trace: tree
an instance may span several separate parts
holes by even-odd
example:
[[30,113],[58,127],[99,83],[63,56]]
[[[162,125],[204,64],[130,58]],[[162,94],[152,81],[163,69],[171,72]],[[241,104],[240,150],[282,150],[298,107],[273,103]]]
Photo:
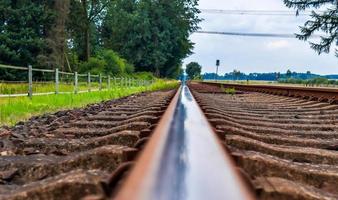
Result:
[[43,54],[47,55],[49,54],[48,47],[43,39],[47,36],[47,31],[51,28],[55,16],[51,9],[49,8],[48,1],[41,1],[38,3],[30,1],[21,1],[1,0],[0,5],[0,63],[7,64],[26,66],[29,64],[36,64],[36,57]]
[[237,81],[238,80],[241,74],[242,73],[238,70],[233,70],[233,75],[235,80],[235,77]]
[[[307,21],[304,26],[300,27],[301,33],[296,35],[300,40],[308,40],[315,32],[320,31],[326,34],[326,36],[322,36],[319,43],[310,42],[311,47],[320,54],[324,52],[327,53],[329,52],[332,44],[338,46],[338,1],[336,0],[284,0],[285,5],[290,8],[297,8],[297,13],[300,11],[305,10],[309,8],[315,8],[317,9],[321,7],[329,7],[323,12],[318,12],[312,11],[311,18],[312,16],[312,20]],[[338,49],[335,47],[336,53],[337,58],[338,56]]]
[[289,68],[286,73],[286,77],[289,78],[291,78],[292,74],[291,70]]
[[186,65],[186,72],[188,76],[191,80],[196,78],[200,76],[201,74],[201,69],[202,69],[201,65],[196,62],[190,62],[190,63]]
[[99,25],[102,21],[105,15],[108,5],[114,0],[71,0],[70,16],[70,20],[68,24],[68,28],[75,40],[72,41],[72,43],[76,43],[77,48],[81,48],[84,50],[81,52],[82,56],[81,56],[84,61],[88,61],[91,55],[91,48],[92,50],[91,44],[96,42],[94,38],[94,42],[92,36],[97,30]]
[[117,0],[110,5],[106,16],[103,21],[102,36],[102,40],[105,48],[111,48],[136,66],[136,71],[150,71],[154,73],[158,76],[167,77],[177,77],[184,58],[191,54],[191,50],[194,44],[189,40],[189,35],[198,29],[197,25],[200,20],[197,16],[198,12],[196,0],[180,0],[164,1],[142,0],[138,1],[128,0]]
[[[46,43],[49,48],[51,53],[47,56],[43,55],[38,56],[39,64],[44,65],[50,66],[53,68],[58,68],[65,72],[65,60],[67,60],[67,51],[66,53],[67,48],[66,41],[67,37],[66,30],[66,22],[68,17],[70,2],[69,0],[59,0],[52,3],[51,7],[55,13],[55,16],[53,24],[51,28],[47,30]],[[68,66],[69,71],[71,71],[70,66]]]
[[[27,66],[28,64],[35,65],[39,64],[36,58],[39,56],[49,56],[51,52],[45,41],[47,31],[51,28],[55,18],[55,14],[51,9],[50,1],[46,0],[36,1],[20,1],[2,0],[0,3],[0,63],[5,64],[23,66]],[[14,70],[0,69],[0,79],[17,80],[23,80],[27,77],[26,72]]]
[[276,80],[278,81],[280,79],[281,75],[280,71],[279,73],[278,71],[276,74]]

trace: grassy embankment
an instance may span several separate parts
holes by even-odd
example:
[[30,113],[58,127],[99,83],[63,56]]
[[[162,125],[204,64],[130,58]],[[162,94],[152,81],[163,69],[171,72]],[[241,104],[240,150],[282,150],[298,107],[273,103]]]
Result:
[[[248,80],[250,81],[242,80],[235,81],[231,80],[220,80],[217,82],[222,83],[234,84],[255,85],[269,85],[284,86],[288,86],[311,87],[330,88],[337,88],[338,86],[337,84],[331,84],[330,82],[320,83],[322,82],[317,83],[315,82],[313,83],[309,81],[309,83],[305,82],[307,81],[305,79],[303,83],[297,82],[279,81],[266,81]],[[216,82],[212,80],[211,80],[207,80],[204,82]]]
[[56,95],[34,96],[32,100],[27,97],[4,98],[0,98],[0,125],[13,125],[19,121],[26,120],[35,115],[54,112],[58,110],[65,109],[76,108],[85,106],[91,103],[95,103],[111,99],[115,99],[127,96],[133,94],[139,93],[147,91],[154,91],[164,89],[171,89],[177,87],[179,83],[175,81],[171,81],[157,80],[156,82],[149,86],[132,87],[128,88],[124,87],[115,87],[108,91],[95,92],[76,94],[62,94]]

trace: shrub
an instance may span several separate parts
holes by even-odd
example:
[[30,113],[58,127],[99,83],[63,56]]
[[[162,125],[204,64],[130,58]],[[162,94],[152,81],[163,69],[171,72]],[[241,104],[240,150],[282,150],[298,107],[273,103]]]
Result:
[[134,74],[134,78],[135,78],[146,80],[150,80],[155,79],[155,78],[153,74],[149,72],[138,72]]
[[98,74],[100,73],[104,74],[117,75],[126,74],[130,74],[134,72],[134,66],[126,61],[126,60],[120,57],[117,53],[112,50],[103,50],[96,56],[98,57],[91,57],[88,62],[85,62],[81,63],[79,72],[84,73],[90,72],[94,74]]
[[233,95],[237,93],[236,92],[235,88],[224,88],[222,84],[221,86],[221,91],[225,92],[224,93]]
[[91,72],[93,74],[97,74],[102,73],[104,72],[107,65],[106,61],[99,58],[96,58],[92,57],[90,58],[89,58],[88,62],[86,62],[82,63],[80,68],[80,72],[83,73]]
[[126,63],[125,67],[125,71],[128,75],[129,74],[133,73],[135,69],[134,65],[127,63]]
[[236,92],[235,88],[227,88],[223,91],[227,94],[231,94],[232,95],[236,94]]
[[125,72],[126,61],[123,59],[116,53],[112,50],[105,50],[100,53],[99,57],[101,57],[107,64],[104,72],[106,73],[115,75],[120,74]]

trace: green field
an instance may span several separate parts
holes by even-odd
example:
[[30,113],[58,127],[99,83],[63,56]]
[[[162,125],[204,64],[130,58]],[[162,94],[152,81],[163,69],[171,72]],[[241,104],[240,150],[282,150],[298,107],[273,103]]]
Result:
[[[111,99],[115,99],[127,96],[133,94],[148,91],[152,91],[164,89],[168,89],[177,87],[179,83],[176,81],[172,81],[158,80],[152,84],[148,86],[130,87],[113,87],[111,90],[77,94],[66,94],[37,96],[33,96],[32,101],[27,97],[12,97],[0,98],[0,125],[13,125],[19,121],[26,120],[35,115],[54,112],[61,109],[66,109],[82,107],[88,105],[86,104],[95,103]],[[50,86],[46,86],[46,88],[51,89]]]

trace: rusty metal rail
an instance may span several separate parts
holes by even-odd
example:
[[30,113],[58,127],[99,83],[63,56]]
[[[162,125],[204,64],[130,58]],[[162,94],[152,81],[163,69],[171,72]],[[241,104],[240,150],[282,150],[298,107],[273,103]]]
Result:
[[238,173],[230,156],[223,148],[217,137],[195,100],[187,86],[183,85],[178,91],[161,120],[153,135],[140,156],[131,172],[114,199],[121,200],[174,200],[223,199],[255,199]]
[[338,89],[332,88],[316,88],[306,87],[286,86],[282,86],[260,85],[253,85],[233,84],[221,83],[203,82],[203,84],[209,85],[218,86],[222,85],[225,88],[234,88],[238,90],[245,91],[260,92],[264,93],[284,96],[295,97],[304,99],[331,103],[331,104],[338,103]]

